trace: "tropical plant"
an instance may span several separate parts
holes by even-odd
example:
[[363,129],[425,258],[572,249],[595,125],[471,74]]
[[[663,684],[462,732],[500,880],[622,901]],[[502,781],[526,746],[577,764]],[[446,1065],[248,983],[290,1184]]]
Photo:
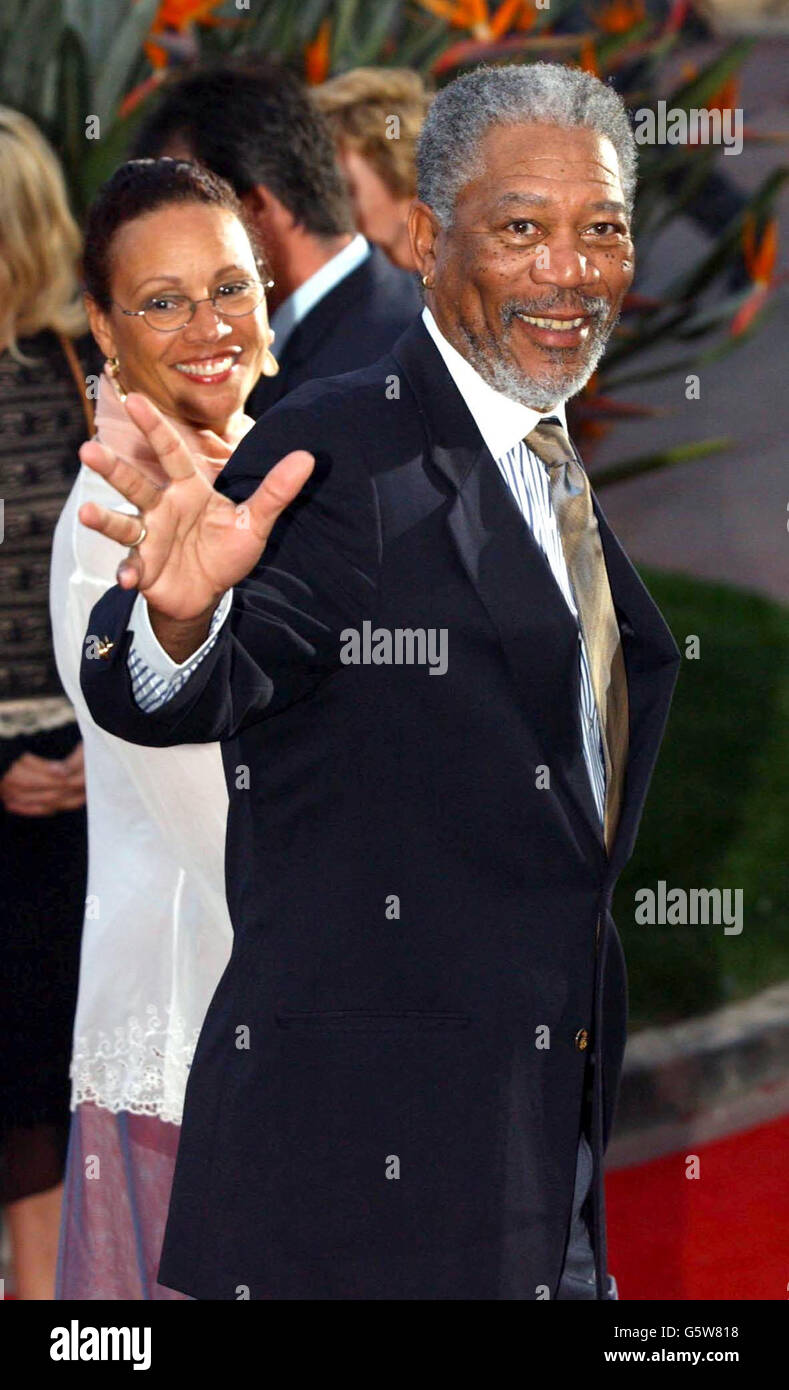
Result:
[[[172,68],[203,58],[241,52],[277,54],[313,83],[358,65],[413,66],[438,87],[477,63],[526,62],[545,59],[575,64],[613,83],[633,110],[656,107],[659,93],[670,109],[727,109],[737,105],[737,77],[751,46],[744,40],[728,46],[699,71],[689,69],[666,91],[667,66],[683,41],[690,0],[670,0],[661,17],[647,12],[645,0],[419,0],[179,0],[5,0],[0,15],[0,99],[37,119],[61,156],[78,214],[124,153],[155,89]],[[682,270],[660,299],[631,293],[602,367],[574,405],[574,425],[587,455],[618,419],[655,413],[650,407],[617,400],[617,391],[672,372],[690,372],[738,347],[770,313],[781,278],[775,272],[777,238],[774,208],[787,170],[777,168],[749,198],[729,199],[729,215],[701,259]],[[656,240],[679,217],[698,209],[715,180],[721,183],[716,145],[642,145],[634,226],[642,265]],[[703,440],[659,454],[622,461],[598,479],[598,486],[725,447],[727,440]],[[771,138],[746,129],[746,139]]]

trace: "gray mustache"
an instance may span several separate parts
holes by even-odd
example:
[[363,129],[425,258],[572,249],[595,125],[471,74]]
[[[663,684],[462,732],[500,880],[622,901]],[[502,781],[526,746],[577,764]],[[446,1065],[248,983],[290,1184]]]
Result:
[[553,310],[576,316],[585,315],[603,318],[609,309],[608,300],[599,296],[579,297],[572,301],[568,301],[560,295],[555,295],[549,299],[522,301],[508,301],[502,305],[500,310],[503,323],[508,326],[516,315],[524,314],[548,318]]

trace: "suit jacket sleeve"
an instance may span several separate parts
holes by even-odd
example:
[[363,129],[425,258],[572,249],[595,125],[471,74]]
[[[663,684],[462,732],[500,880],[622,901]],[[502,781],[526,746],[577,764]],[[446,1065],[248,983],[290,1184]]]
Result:
[[[154,746],[221,740],[305,697],[338,666],[342,630],[359,625],[372,611],[380,562],[380,529],[376,494],[360,443],[346,439],[331,393],[318,383],[307,385],[274,410],[247,435],[217,481],[216,488],[238,504],[244,501],[283,454],[300,447],[315,454],[315,469],[302,493],[277,523],[259,565],[234,588],[232,609],[214,646],[174,698],[147,715],[134,702],[126,659],[134,637],[127,625],[137,592],[113,587],[97,602],[91,613],[81,661],[80,682],[88,706],[98,725],[130,742]],[[114,643],[108,659],[97,658],[88,637],[108,638]],[[321,397],[320,410],[313,409],[314,398]]]

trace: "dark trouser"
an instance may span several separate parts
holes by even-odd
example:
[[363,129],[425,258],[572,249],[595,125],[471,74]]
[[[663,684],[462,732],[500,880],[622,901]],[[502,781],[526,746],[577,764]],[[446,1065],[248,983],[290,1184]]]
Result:
[[[593,1159],[588,1141],[582,1132],[579,1143],[572,1208],[570,1235],[562,1273],[556,1295],[557,1301],[597,1300],[595,1264],[587,1220],[584,1209],[590,1191],[593,1171]],[[619,1299],[615,1281],[609,1274],[609,1288],[608,1299]]]

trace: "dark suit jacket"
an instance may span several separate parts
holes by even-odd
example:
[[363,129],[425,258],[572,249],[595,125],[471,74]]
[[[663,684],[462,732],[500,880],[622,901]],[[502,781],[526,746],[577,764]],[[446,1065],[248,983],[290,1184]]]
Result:
[[[594,1234],[601,1293],[607,1286],[601,1170],[625,1042],[626,990],[622,950],[609,910],[615,880],[631,851],[677,672],[678,648],[598,508],[597,512],[624,649],[630,697],[630,753],[622,818],[610,862],[603,846],[580,747],[577,626],[436,348],[419,319],[381,362],[361,372],[303,386],[249,433],[216,484],[240,503],[281,455],[299,445],[317,455],[315,475],[273,532],[263,562],[240,584],[216,646],[171,703],[147,717],[133,703],[126,663],[133,592],[110,589],[91,614],[90,632],[116,641],[108,660],[83,660],[82,687],[97,723],[123,738],[153,746],[220,739],[230,796],[226,885],[235,938],[231,960],[210,1006],[192,1066],[160,1280],[200,1298],[234,1299],[243,1284],[255,1299],[532,1299],[556,1292],[569,1224],[587,1064],[594,1051],[590,1134],[595,1158]],[[343,665],[347,629],[447,629],[447,674],[433,676],[424,664]]]
[[296,387],[308,381],[353,371],[371,365],[390,349],[401,334],[421,311],[422,302],[415,274],[393,266],[381,249],[373,245],[368,257],[320,300],[296,326],[287,340],[281,357],[279,373],[274,378],[261,377],[247,402],[247,412],[256,419]]

